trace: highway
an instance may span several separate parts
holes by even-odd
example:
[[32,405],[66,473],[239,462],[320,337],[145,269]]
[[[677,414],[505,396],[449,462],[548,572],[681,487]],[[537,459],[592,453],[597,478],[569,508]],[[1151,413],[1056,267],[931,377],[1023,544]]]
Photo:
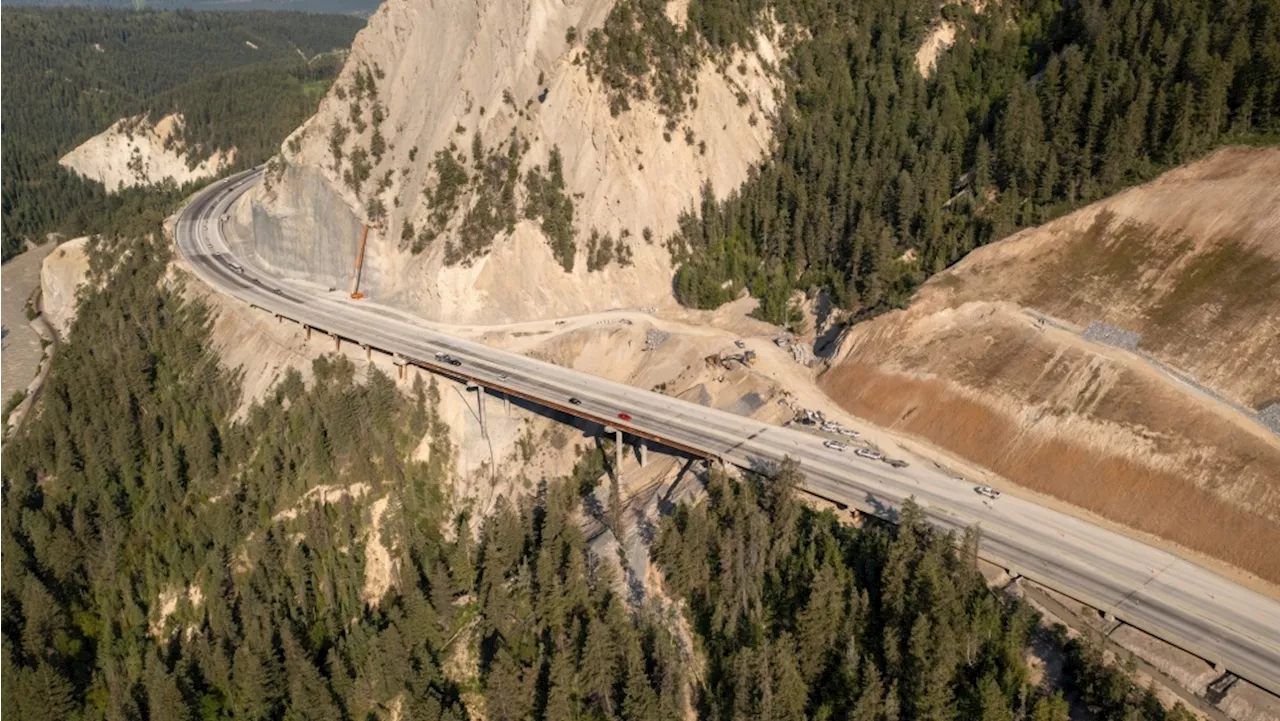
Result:
[[[346,292],[328,292],[267,274],[249,254],[234,255],[224,232],[234,225],[220,220],[243,191],[258,181],[257,169],[217,182],[199,193],[178,216],[175,231],[178,250],[201,280],[223,293],[312,328],[398,356],[407,362],[517,396],[680,449],[746,468],[768,468],[787,455],[799,459],[810,492],[888,518],[905,499],[913,495],[931,521],[949,530],[981,525],[982,557],[1036,582],[1084,602],[1220,666],[1280,696],[1280,603],[1168,552],[1060,512],[1008,495],[991,502],[974,492],[973,485],[922,463],[901,469],[824,447],[819,437],[661,395],[440,333],[415,322],[411,315],[349,298]],[[446,353],[462,363],[456,367],[437,360],[436,353]],[[630,414],[631,421],[620,421],[619,412]]]

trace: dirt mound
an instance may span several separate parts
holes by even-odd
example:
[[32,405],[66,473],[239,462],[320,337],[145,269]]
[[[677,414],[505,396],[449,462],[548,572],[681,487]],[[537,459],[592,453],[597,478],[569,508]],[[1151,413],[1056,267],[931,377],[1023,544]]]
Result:
[[924,285],[909,308],[851,328],[820,385],[849,411],[883,425],[916,434],[1023,485],[1278,581],[1280,560],[1261,549],[1280,545],[1280,438],[1257,421],[1255,412],[1280,394],[1280,224],[1280,150],[1234,149],[1166,174],[1155,181],[980,250]]

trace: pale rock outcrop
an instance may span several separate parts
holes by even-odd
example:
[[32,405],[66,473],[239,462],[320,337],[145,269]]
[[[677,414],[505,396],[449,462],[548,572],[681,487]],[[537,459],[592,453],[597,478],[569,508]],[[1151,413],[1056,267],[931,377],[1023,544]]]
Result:
[[926,78],[931,75],[940,55],[954,44],[956,35],[956,26],[951,21],[943,20],[929,32],[915,56],[916,67],[919,73]]
[[192,181],[215,176],[235,161],[235,150],[217,151],[194,167],[189,167],[186,151],[174,136],[184,122],[181,114],[169,114],[152,125],[145,116],[123,118],[101,133],[84,142],[61,158],[58,163],[85,177],[102,183],[110,194],[124,187],[154,185],[170,179],[179,185]]
[[81,237],[62,244],[44,259],[41,270],[42,310],[49,323],[62,338],[66,339],[76,314],[77,291],[88,275],[89,262],[85,247],[89,237]]
[[[667,120],[652,101],[632,101],[630,110],[614,116],[602,82],[588,78],[584,38],[606,18],[613,0],[481,0],[471,3],[436,3],[423,0],[387,0],[359,34],[343,72],[313,118],[286,140],[279,165],[232,217],[246,236],[252,230],[251,248],[262,264],[281,273],[335,287],[350,288],[366,209],[377,188],[388,218],[370,232],[360,291],[442,322],[493,323],[554,317],[607,309],[670,304],[673,267],[663,241],[676,230],[679,214],[695,206],[706,183],[721,197],[739,186],[768,149],[779,82],[773,71],[780,59],[774,40],[761,32],[754,51],[737,53],[718,69],[709,60],[697,74],[697,103],[665,138]],[[520,159],[521,176],[536,164],[545,168],[553,147],[562,152],[566,192],[573,198],[578,251],[572,272],[562,270],[537,222],[521,219],[511,233],[499,232],[488,252],[469,263],[445,264],[444,244],[456,231],[456,222],[417,256],[400,239],[406,220],[421,228],[428,211],[423,189],[435,181],[431,164],[437,152],[453,143],[466,155],[477,131],[485,148],[497,148],[514,133],[528,146]],[[367,127],[360,131],[350,115],[357,72],[372,78],[386,118],[379,127],[388,147],[358,194],[343,183],[352,150],[371,147],[371,103],[366,95],[362,110]],[[588,272],[585,247],[593,229],[630,244],[633,264]],[[350,131],[341,145],[345,166],[335,170],[330,136],[336,123]],[[565,36],[572,26],[577,34],[573,44]]]

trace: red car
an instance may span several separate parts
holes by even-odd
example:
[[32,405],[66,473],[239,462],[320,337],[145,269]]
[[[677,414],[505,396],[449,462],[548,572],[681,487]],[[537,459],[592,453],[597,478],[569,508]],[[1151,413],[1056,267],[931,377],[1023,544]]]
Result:
[[618,418],[625,421],[632,421],[632,416],[625,412],[621,412],[618,414]]

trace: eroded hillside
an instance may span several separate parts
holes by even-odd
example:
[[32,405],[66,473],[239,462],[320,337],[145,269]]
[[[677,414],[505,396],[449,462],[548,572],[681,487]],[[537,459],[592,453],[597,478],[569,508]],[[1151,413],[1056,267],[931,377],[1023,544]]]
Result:
[[1277,580],[1280,568],[1274,555],[1262,550],[1280,544],[1280,437],[1256,417],[1280,395],[1280,213],[1280,150],[1231,148],[1063,218],[977,251],[924,286],[908,308],[851,328],[829,370],[819,379],[823,389],[851,412],[887,426],[920,435],[1015,482]]
[[171,113],[153,125],[145,116],[120,119],[106,130],[82,143],[59,160],[60,164],[82,176],[102,183],[108,193],[116,192],[119,188],[152,185],[168,181],[178,185],[215,176],[235,162],[236,150],[216,151],[204,159],[192,159],[177,137],[184,122],[182,115]]
[[395,0],[385,3],[357,39],[347,66],[315,116],[289,139],[256,197],[241,207],[238,222],[253,229],[255,251],[263,263],[285,273],[330,285],[350,286],[363,223],[371,224],[361,291],[437,320],[462,323],[525,320],[614,308],[671,304],[672,265],[662,241],[676,230],[680,214],[696,205],[705,186],[723,195],[739,185],[768,148],[777,84],[772,70],[779,60],[773,39],[759,33],[755,49],[705,61],[694,75],[687,105],[677,114],[655,99],[631,100],[625,111],[591,61],[586,38],[610,15],[612,0],[564,4],[542,0],[464,4]]

